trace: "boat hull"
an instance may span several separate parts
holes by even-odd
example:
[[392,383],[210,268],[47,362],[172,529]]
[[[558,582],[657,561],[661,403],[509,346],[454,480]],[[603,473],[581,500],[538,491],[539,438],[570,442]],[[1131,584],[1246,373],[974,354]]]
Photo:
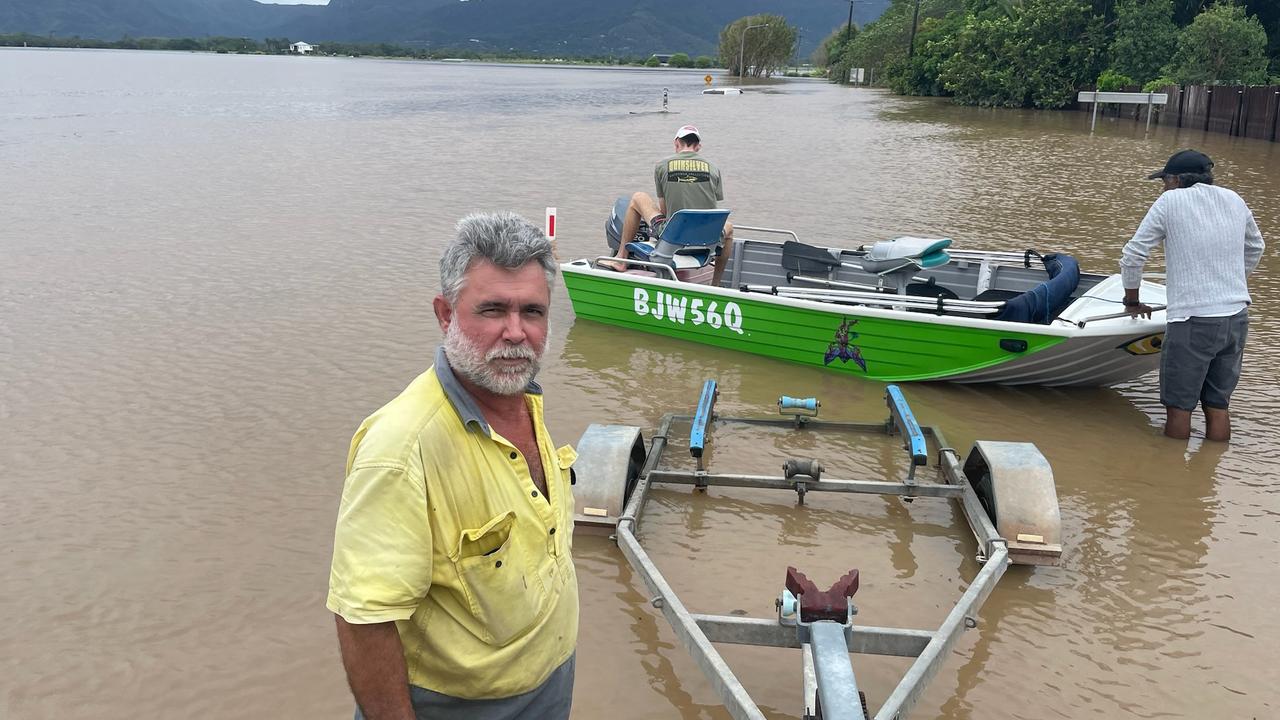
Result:
[[826,369],[884,382],[933,381],[1059,386],[1105,386],[1138,377],[1157,368],[1163,323],[1126,318],[1081,329],[1069,323],[1042,325],[938,316],[928,313],[824,303],[752,293],[595,269],[583,260],[560,266],[575,312],[579,318]]

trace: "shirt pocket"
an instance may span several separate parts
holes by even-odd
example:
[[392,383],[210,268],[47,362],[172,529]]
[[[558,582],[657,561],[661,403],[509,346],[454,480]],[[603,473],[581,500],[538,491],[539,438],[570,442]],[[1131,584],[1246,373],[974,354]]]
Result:
[[492,518],[480,528],[464,530],[461,534],[454,561],[470,611],[481,627],[480,639],[491,645],[504,646],[527,633],[545,612],[549,604],[547,591],[537,569],[541,554],[528,547],[526,537],[519,530],[518,519],[512,510]]

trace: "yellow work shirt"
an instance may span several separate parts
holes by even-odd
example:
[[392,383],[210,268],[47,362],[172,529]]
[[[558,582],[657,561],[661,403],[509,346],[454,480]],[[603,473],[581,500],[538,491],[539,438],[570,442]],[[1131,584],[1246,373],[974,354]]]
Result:
[[571,558],[573,505],[570,468],[577,455],[569,446],[556,449],[545,426],[541,391],[532,383],[525,396],[534,426],[550,499],[540,496],[521,451],[490,428],[470,394],[457,382],[441,349],[433,367],[414,380],[402,393],[363,422],[352,441],[336,531],[327,607],[353,625],[395,621],[404,649],[410,684],[459,698],[492,700],[535,690],[574,652],[577,637],[578,605],[576,575]]

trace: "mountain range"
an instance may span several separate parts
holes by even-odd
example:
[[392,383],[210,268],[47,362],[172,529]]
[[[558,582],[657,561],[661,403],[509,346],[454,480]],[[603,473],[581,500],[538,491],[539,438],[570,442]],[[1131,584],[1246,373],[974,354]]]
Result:
[[[0,0],[0,34],[22,32],[112,40],[124,37],[201,37],[213,35],[260,38],[282,37],[322,44],[326,41],[393,42],[429,48],[465,47],[496,51],[516,50],[561,55],[642,56],[657,52],[716,55],[720,30],[738,17],[767,12],[781,15],[800,30],[800,54],[807,55],[824,37],[847,20],[848,0],[523,0],[330,0],[329,5],[269,5],[250,0]],[[854,21],[861,25],[879,16],[890,0],[858,0],[854,6]]]

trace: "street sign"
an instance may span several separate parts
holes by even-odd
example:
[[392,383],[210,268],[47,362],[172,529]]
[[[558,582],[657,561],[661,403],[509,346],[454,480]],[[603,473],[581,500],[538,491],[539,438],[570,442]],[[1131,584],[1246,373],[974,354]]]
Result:
[[1093,133],[1096,125],[1097,109],[1100,103],[1130,104],[1147,105],[1147,126],[1145,130],[1149,131],[1153,106],[1158,105],[1164,106],[1168,103],[1168,93],[1154,93],[1102,91],[1079,91],[1077,102],[1087,102],[1092,103],[1092,115],[1090,132]]
[[1129,104],[1145,104],[1164,105],[1168,103],[1168,93],[1117,92],[1103,91],[1079,91],[1077,102],[1091,102]]

